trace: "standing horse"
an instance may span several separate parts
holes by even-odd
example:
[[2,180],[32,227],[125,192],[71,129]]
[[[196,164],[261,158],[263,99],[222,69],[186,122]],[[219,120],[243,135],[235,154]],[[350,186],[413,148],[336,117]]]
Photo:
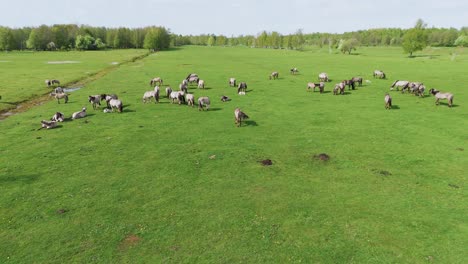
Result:
[[117,99],[110,99],[108,102],[108,104],[110,107],[113,113],[115,108],[116,110],[117,108],[117,110],[120,114],[123,110],[123,104],[121,100]]
[[359,84],[359,86],[362,86],[363,80],[363,78],[361,77],[353,77],[351,80],[354,82]]
[[321,82],[327,82],[329,81],[329,77],[328,77],[327,73],[320,73],[318,76],[318,80]]
[[159,86],[155,86],[154,90],[152,91],[148,91],[144,93],[143,98],[143,103],[150,102],[152,97],[153,98],[154,98],[155,103],[159,102],[159,93],[160,89]]
[[290,74],[293,74],[294,75],[298,73],[298,69],[296,68],[291,68],[290,70]]
[[200,97],[198,100],[198,109],[199,111],[204,110],[204,108],[208,111],[210,107],[210,101],[209,97],[205,97],[207,96],[203,97]]
[[338,93],[342,95],[344,95],[344,93],[346,85],[344,80],[343,82],[341,82],[335,85],[335,89],[334,87],[333,92],[334,95],[338,95]]
[[50,93],[50,96],[52,96],[56,98],[58,103],[60,104],[60,99],[64,99],[65,103],[68,103],[68,94],[64,93]]
[[198,80],[198,85],[197,86],[200,90],[200,88],[203,89],[205,88],[205,81],[203,80]]
[[101,94],[101,101],[104,100],[106,101],[107,107],[108,108],[110,108],[109,103],[108,103],[110,99],[118,99],[118,96],[115,94]]
[[270,81],[272,79],[278,79],[279,77],[279,73],[275,71],[274,73],[273,71],[269,77]]
[[437,90],[436,90],[433,88],[428,91],[435,96],[436,100],[436,105],[439,105],[439,100],[442,99],[447,99],[448,101],[448,106],[452,108],[454,95],[450,93],[442,93]]
[[373,73],[373,77],[376,78],[382,79],[386,79],[386,76],[384,72],[380,70],[375,70]]
[[151,86],[152,86],[156,84],[157,82],[159,86],[160,85],[163,85],[163,79],[160,77],[156,77],[152,79],[151,78],[150,85]]
[[188,88],[186,84],[182,83],[179,85],[179,90],[184,92],[187,93],[188,92]]
[[310,91],[308,90],[313,89],[313,92],[315,92],[315,88],[319,88],[320,93],[323,93],[324,89],[324,84],[323,82],[317,83],[309,82],[307,85],[307,91]]
[[235,118],[235,125],[236,123],[237,127],[239,127],[241,126],[242,120],[247,119],[250,117],[245,114],[245,113],[240,110],[240,108],[236,108],[234,112]]
[[166,92],[166,96],[169,100],[169,97],[172,91],[171,87],[166,87],[165,92]]
[[230,78],[229,81],[229,86],[234,87],[236,87],[236,79],[234,78]]
[[354,83],[353,79],[349,79],[351,80],[346,80],[342,81],[346,84],[344,85],[348,85],[348,89],[349,91],[352,87],[352,90],[355,90],[355,81]]
[[396,80],[390,87],[391,89],[389,90],[393,90],[394,86],[398,92],[400,86],[402,89],[402,93],[407,87],[408,89],[409,84],[409,81],[404,81]]
[[194,100],[195,98],[193,94],[188,94],[187,92],[186,97],[187,105],[190,106],[192,106],[193,108],[194,104]]
[[187,79],[188,83],[193,84],[193,83],[197,83],[198,85],[199,80],[200,80],[198,76],[193,76],[191,77],[190,77]]
[[245,95],[247,87],[247,86],[246,82],[242,82],[240,83],[239,83],[237,92],[238,94],[242,94]]
[[101,103],[100,105],[101,99],[101,95],[90,95],[89,97],[88,95],[88,100],[91,104],[92,102],[93,109],[95,110],[98,106],[98,104],[100,108]]
[[385,102],[385,108],[387,109],[391,109],[392,107],[392,100],[391,96],[387,93],[385,96],[384,100]]

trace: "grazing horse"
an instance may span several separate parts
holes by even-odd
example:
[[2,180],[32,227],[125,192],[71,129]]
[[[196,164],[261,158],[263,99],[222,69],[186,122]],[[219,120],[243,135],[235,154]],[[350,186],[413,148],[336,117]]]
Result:
[[327,73],[320,73],[318,76],[318,80],[321,82],[327,82],[329,81],[329,77],[328,77]]
[[384,100],[385,102],[385,108],[387,109],[391,109],[392,107],[392,100],[391,96],[387,93],[385,96]]
[[346,84],[344,85],[348,85],[348,89],[349,91],[352,87],[352,90],[355,90],[355,81],[354,83],[353,79],[349,79],[351,80],[346,80],[342,81]]
[[51,121],[59,122],[63,122],[65,118],[64,114],[60,112],[57,112],[52,116]]
[[64,93],[65,92],[63,88],[62,87],[58,87],[54,89],[54,92],[57,93]]
[[204,110],[204,108],[208,111],[210,107],[210,101],[209,97],[205,97],[207,96],[203,97],[200,97],[198,100],[198,109],[199,111]]
[[197,87],[200,89],[200,88],[203,89],[205,88],[205,81],[204,80],[200,80],[199,78]]
[[294,75],[298,73],[298,69],[296,68],[291,68],[290,70],[290,74],[293,74]]
[[394,86],[398,92],[400,86],[402,89],[402,93],[407,87],[408,89],[409,84],[409,81],[404,81],[396,80],[390,87],[391,89],[389,90],[393,90]]
[[152,86],[156,84],[157,82],[158,84],[159,85],[163,85],[163,79],[159,77],[154,77],[156,78],[151,79],[150,84],[150,86]]
[[386,76],[384,72],[380,70],[375,70],[373,73],[373,77],[376,78],[382,79],[386,79]]
[[236,123],[237,127],[239,127],[241,126],[242,120],[247,119],[250,117],[245,114],[245,113],[240,110],[240,108],[236,108],[234,112],[235,118],[235,125]]
[[187,80],[189,84],[197,83],[198,85],[199,80],[200,80],[198,76],[194,76],[187,79]]
[[88,95],[88,100],[91,104],[92,102],[93,109],[95,110],[98,106],[98,104],[100,108],[101,103],[100,105],[101,99],[101,95],[90,95],[89,97]]
[[108,101],[111,99],[118,99],[118,96],[115,94],[101,94],[101,101],[104,100],[106,101],[107,107],[108,108],[110,108]]
[[189,81],[190,78],[194,77],[198,77],[198,74],[194,73],[189,74],[186,78],[187,81]]
[[166,96],[169,100],[169,97],[172,91],[171,87],[166,87],[165,92],[166,92]]
[[439,105],[439,100],[442,99],[447,99],[448,101],[448,106],[451,107],[452,107],[453,103],[453,99],[454,95],[450,93],[442,93],[437,90],[433,88],[429,90],[430,93],[435,96],[436,100],[436,105]]
[[187,84],[181,83],[179,86],[179,90],[184,92],[187,93],[188,91],[188,89]]
[[60,104],[60,99],[64,99],[65,103],[68,103],[68,94],[64,93],[50,93],[50,96],[52,96],[56,98],[58,103]]
[[159,102],[159,93],[160,89],[159,86],[155,86],[154,90],[152,91],[148,91],[144,93],[143,98],[143,103],[150,102],[152,97],[153,98],[154,98],[155,103]]
[[334,87],[333,92],[334,95],[338,95],[338,93],[342,95],[344,95],[344,93],[346,85],[345,81],[341,82],[335,85],[335,89]]
[[351,79],[354,83],[358,83],[360,87],[361,85],[362,87],[363,79],[362,77],[354,77]]
[[247,85],[246,82],[242,82],[240,83],[239,83],[237,92],[239,93],[237,94],[244,95],[245,95],[247,89]]
[[171,104],[172,103],[174,103],[177,99],[179,106],[181,103],[185,103],[185,93],[182,91],[174,91],[170,93]]
[[229,86],[234,87],[236,87],[236,79],[234,78],[230,78],[229,81]]
[[316,83],[309,82],[307,86],[307,91],[310,91],[308,90],[313,89],[313,92],[315,92],[315,88],[319,88],[320,93],[323,93],[324,89],[324,82]]
[[117,110],[120,114],[123,110],[123,104],[121,100],[117,99],[109,99],[111,100],[107,101],[113,113],[115,108],[116,110],[117,108]]
[[272,79],[278,79],[279,77],[279,73],[275,71],[274,73],[273,71],[269,77],[270,81]]
[[224,96],[221,96],[221,101],[224,102],[230,101],[230,98],[226,96],[222,95]]
[[188,82],[187,79],[183,79],[181,83],[184,85],[188,86]]
[[188,94],[187,92],[186,97],[187,105],[190,106],[194,107],[194,100],[195,98],[193,94]]
[[84,106],[81,111],[77,112],[74,112],[72,115],[72,119],[76,119],[83,118],[86,116],[86,109]]

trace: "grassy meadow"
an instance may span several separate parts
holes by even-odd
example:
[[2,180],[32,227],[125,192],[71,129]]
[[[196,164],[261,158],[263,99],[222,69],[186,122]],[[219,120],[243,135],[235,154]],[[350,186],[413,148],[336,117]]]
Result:
[[62,87],[69,83],[75,82],[88,76],[95,74],[104,69],[114,67],[118,64],[132,59],[147,52],[144,50],[129,50],[96,51],[44,52],[4,52],[0,53],[0,67],[2,79],[0,83],[0,94],[3,98],[0,102],[0,111],[8,109],[18,103],[50,92],[53,88],[46,88],[45,79],[58,79],[61,83]]
[[[72,94],[68,104],[57,104],[54,100],[0,121],[0,262],[5,263],[282,263],[286,262],[331,263],[464,263],[468,257],[468,213],[467,208],[468,128],[468,53],[457,49],[427,49],[413,58],[406,57],[400,48],[360,48],[357,55],[330,54],[327,49],[312,48],[301,52],[296,51],[221,47],[184,47],[154,54],[133,63],[126,64]],[[159,104],[143,104],[141,98],[144,92],[153,88],[147,84],[152,77],[161,76],[167,85],[176,88],[183,78],[194,71],[206,82],[207,89],[200,90],[190,85],[189,93],[212,98],[211,110],[203,112],[189,106],[172,104],[164,97]],[[444,101],[437,107],[433,96],[423,98],[388,90],[395,79],[425,82],[426,87],[454,93],[454,107],[449,108]],[[116,92],[125,104],[123,113],[104,113],[91,107],[87,101],[87,95]],[[69,116],[84,106],[88,107],[88,117],[64,122],[54,130],[38,130],[41,119],[48,119],[58,110]],[[331,92],[336,82],[358,75],[369,81],[343,95],[335,96]],[[332,81],[326,84],[324,95],[306,91],[306,82],[315,81],[319,72],[327,72]],[[27,61],[44,61],[46,53],[17,55],[25,71],[40,70]],[[228,86],[229,76],[248,83],[248,93],[244,96],[236,95],[236,89]],[[235,127],[233,111],[238,106],[251,118],[241,127]],[[388,91],[393,98],[394,109],[384,110],[384,96]],[[388,80],[373,79],[373,69],[386,71]],[[48,76],[60,79],[73,79],[71,72],[68,78],[51,71]],[[42,77],[28,85],[44,89]],[[271,71],[280,71],[279,80],[268,80]],[[329,154],[330,160],[322,161],[314,157],[321,153]],[[47,64],[39,64],[44,74],[52,69]],[[288,74],[293,66],[301,71],[295,76]],[[260,161],[271,158],[272,166],[263,166]],[[222,94],[233,99],[224,103],[219,100]],[[2,92],[14,94],[2,82]],[[76,73],[86,71],[77,67]]]

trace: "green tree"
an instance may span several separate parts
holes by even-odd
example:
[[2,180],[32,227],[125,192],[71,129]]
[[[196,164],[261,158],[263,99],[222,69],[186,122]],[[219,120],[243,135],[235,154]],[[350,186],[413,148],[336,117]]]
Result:
[[412,56],[413,52],[422,50],[423,49],[427,46],[428,37],[426,32],[425,29],[426,25],[420,18],[416,23],[415,27],[408,30],[403,37],[402,48],[404,49],[405,53],[409,53],[410,58]]
[[168,49],[170,45],[171,40],[169,32],[163,27],[151,27],[153,28],[149,28],[145,36],[144,43],[144,48],[148,49],[161,50]]
[[104,49],[106,48],[106,44],[103,42],[101,38],[97,38],[94,43],[94,47],[99,50]]
[[15,45],[15,42],[12,30],[9,28],[4,27],[0,27],[0,50],[5,50],[5,51],[14,49]]
[[84,35],[78,35],[76,38],[75,45],[76,49],[81,50],[89,50],[94,48],[95,39],[92,36],[88,35],[82,36]]
[[55,41],[52,37],[52,33],[51,29],[47,26],[43,25],[38,28],[34,28],[31,32],[28,39],[27,43],[27,47],[30,49],[43,50],[47,49],[47,44]]
[[206,44],[209,46],[213,46],[215,44],[216,40],[214,35],[211,35],[208,39]]
[[464,35],[460,35],[455,41],[454,44],[455,46],[459,46],[468,47],[468,36]]
[[342,53],[346,53],[351,54],[352,51],[356,49],[359,44],[359,42],[357,39],[353,38],[346,40],[341,40],[340,43],[339,48]]

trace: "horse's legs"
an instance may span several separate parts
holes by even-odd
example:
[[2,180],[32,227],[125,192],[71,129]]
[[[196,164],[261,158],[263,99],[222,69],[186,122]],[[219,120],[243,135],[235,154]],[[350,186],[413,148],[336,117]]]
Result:
[[439,98],[437,98],[435,103],[437,104],[435,105],[439,105]]

